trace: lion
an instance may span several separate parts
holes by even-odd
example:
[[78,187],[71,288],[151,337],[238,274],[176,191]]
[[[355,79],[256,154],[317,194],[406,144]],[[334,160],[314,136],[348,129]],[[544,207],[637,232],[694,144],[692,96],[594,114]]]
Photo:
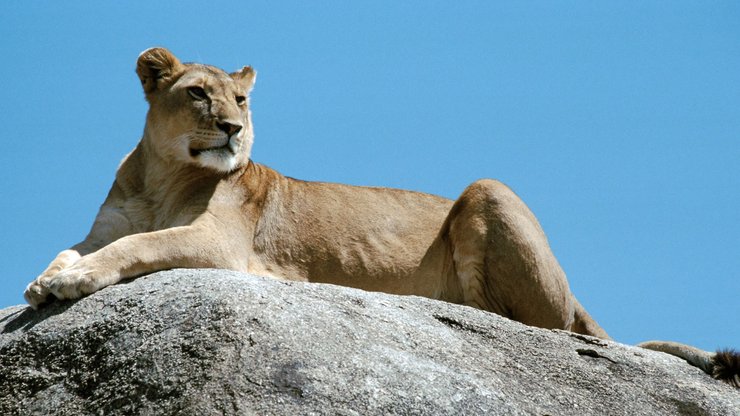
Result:
[[136,69],[149,105],[142,139],[120,164],[112,186],[85,240],[60,253],[26,289],[24,297],[34,310],[52,299],[77,299],[125,279],[171,268],[223,268],[288,280],[329,283],[401,295],[416,295],[479,308],[537,327],[561,329],[609,340],[608,336],[571,293],[566,276],[552,252],[538,220],[521,199],[501,181],[485,179],[474,182],[455,201],[419,192],[295,180],[250,160],[254,135],[249,98],[257,74],[249,65],[231,74],[210,65],[180,62],[167,48],[146,49],[137,59]]

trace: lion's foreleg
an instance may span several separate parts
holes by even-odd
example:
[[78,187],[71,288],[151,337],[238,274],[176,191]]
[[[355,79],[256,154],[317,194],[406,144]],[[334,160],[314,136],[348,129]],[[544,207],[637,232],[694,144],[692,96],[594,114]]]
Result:
[[[104,247],[79,259],[72,265],[46,279],[37,282],[44,290],[60,299],[74,299],[89,294],[125,279],[160,270],[178,267],[206,268],[211,267],[239,269],[244,268],[230,260],[224,238],[219,238],[219,234],[211,229],[207,230],[203,227],[183,226],[147,233],[134,234],[119,239]],[[28,300],[32,307],[37,307],[36,299],[32,298]]]
[[85,256],[96,251],[121,237],[132,233],[132,226],[120,208],[123,197],[119,187],[114,183],[105,202],[100,209],[92,227],[85,240],[59,253],[44,271],[33,281],[26,288],[24,296],[28,303],[35,308],[44,303],[50,294],[48,284],[55,275],[72,266]]

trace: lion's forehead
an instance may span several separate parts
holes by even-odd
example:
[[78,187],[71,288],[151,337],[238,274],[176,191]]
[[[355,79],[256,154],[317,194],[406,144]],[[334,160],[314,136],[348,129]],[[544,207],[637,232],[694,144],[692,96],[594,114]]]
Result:
[[238,84],[224,71],[214,67],[198,64],[187,64],[186,70],[180,78],[173,84],[173,88],[183,88],[191,86],[201,86],[217,93],[231,91],[238,91]]

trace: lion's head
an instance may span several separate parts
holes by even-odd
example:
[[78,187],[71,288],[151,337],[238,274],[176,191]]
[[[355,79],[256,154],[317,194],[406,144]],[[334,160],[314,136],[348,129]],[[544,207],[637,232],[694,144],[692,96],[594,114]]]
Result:
[[224,173],[231,171],[247,163],[251,150],[253,135],[248,95],[254,83],[256,74],[252,68],[247,66],[236,72],[229,74],[215,67],[199,64],[181,63],[169,50],[162,48],[152,48],[142,52],[138,59],[136,71],[140,79],[150,107],[147,118],[144,140],[157,155],[171,162],[190,164]]

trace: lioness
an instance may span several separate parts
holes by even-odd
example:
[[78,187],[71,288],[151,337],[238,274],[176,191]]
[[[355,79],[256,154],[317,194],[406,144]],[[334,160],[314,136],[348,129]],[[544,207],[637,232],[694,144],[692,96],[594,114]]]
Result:
[[248,95],[255,82],[255,71],[249,66],[230,74],[209,65],[183,64],[165,48],[151,48],[139,55],[136,70],[150,106],[142,139],[120,165],[114,182],[86,240],[59,254],[45,271],[26,288],[25,298],[34,309],[52,298],[75,299],[125,279],[164,269],[177,268],[224,268],[284,279],[332,283],[374,291],[421,296],[477,307],[538,327],[563,329],[601,338],[609,337],[572,295],[564,273],[550,249],[546,237],[533,213],[508,187],[494,180],[480,180],[470,185],[456,201],[416,192],[294,180],[250,160],[253,131]]

